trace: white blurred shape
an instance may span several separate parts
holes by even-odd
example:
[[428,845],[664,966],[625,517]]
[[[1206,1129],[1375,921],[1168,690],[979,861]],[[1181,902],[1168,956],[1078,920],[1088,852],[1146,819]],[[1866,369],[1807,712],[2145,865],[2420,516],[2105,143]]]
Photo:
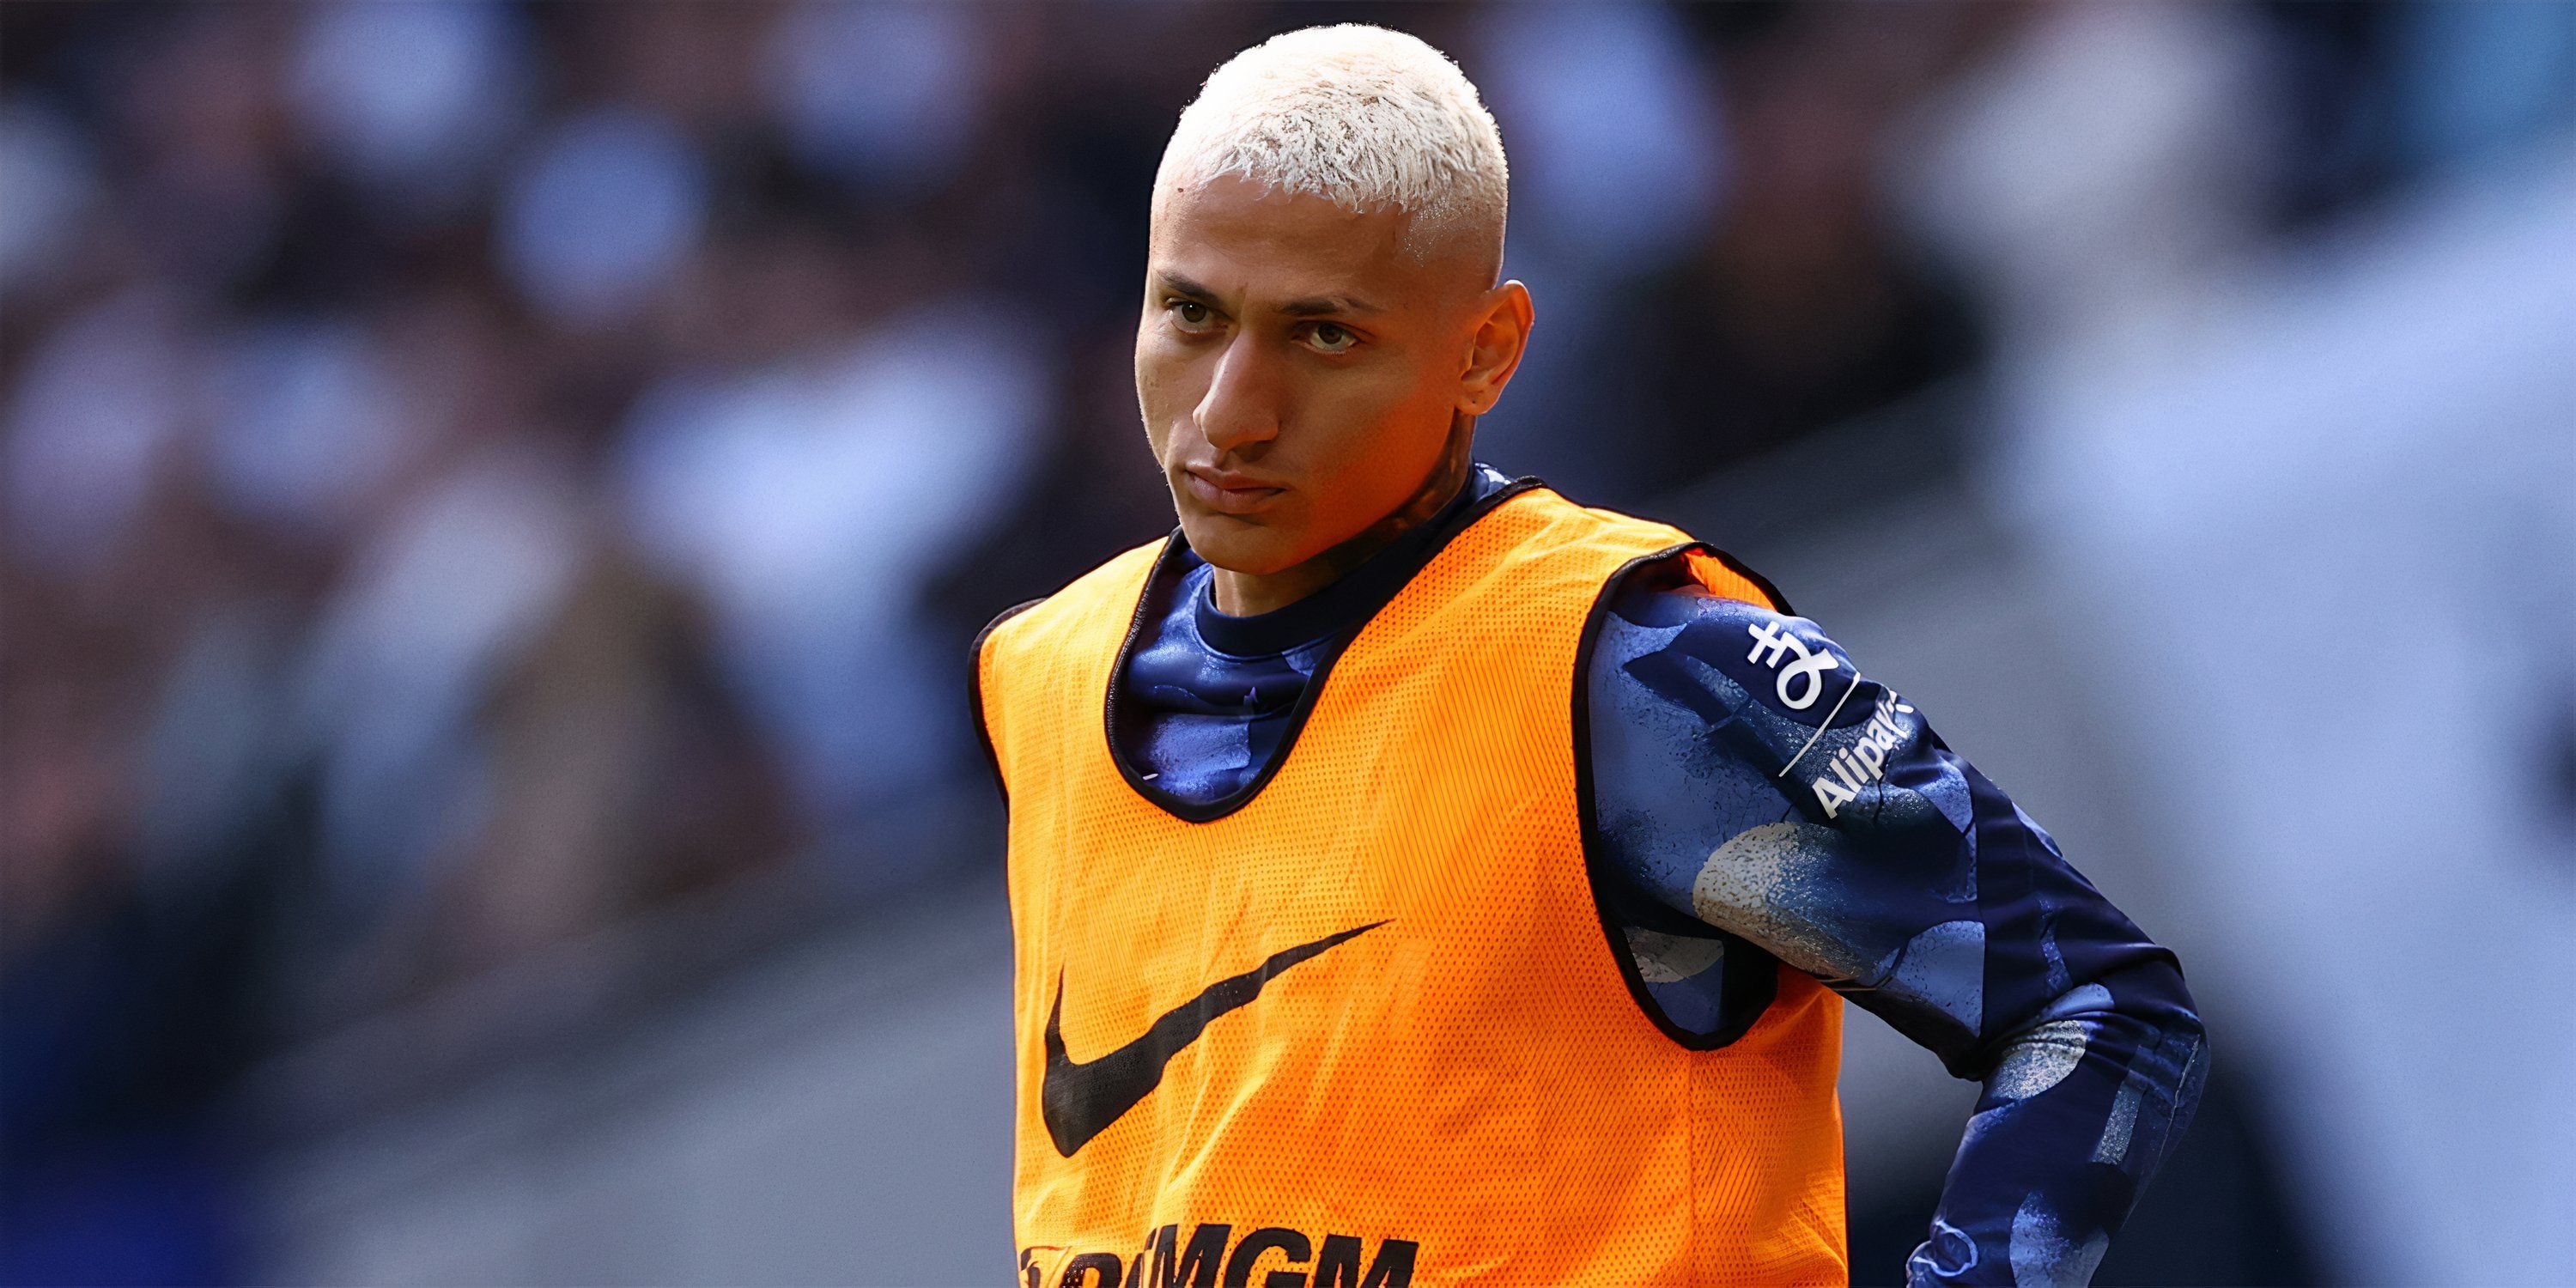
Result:
[[183,421],[194,360],[167,300],[138,290],[94,306],[59,325],[28,358],[8,407],[4,440],[0,440],[0,495],[5,495],[8,537],[23,556],[61,572],[78,573],[103,556],[151,485],[152,476]]
[[942,774],[963,730],[915,615],[924,581],[949,553],[1014,503],[1027,480],[1044,374],[1035,338],[1002,311],[954,302],[907,316],[850,346],[726,378],[674,378],[641,400],[625,446],[625,495],[639,543],[665,568],[707,593],[719,611],[728,659],[752,694],[754,706],[793,751],[809,803],[832,815]]
[[952,174],[968,155],[967,141],[982,108],[983,53],[976,34],[977,11],[968,5],[806,3],[789,12],[774,28],[767,51],[768,84],[797,154],[816,168],[912,193],[928,187]]
[[1559,256],[1631,265],[1660,259],[1706,228],[1718,196],[1723,149],[1717,104],[1707,82],[1710,73],[1690,57],[1676,18],[1663,8],[1625,3],[1577,6],[1519,5],[1499,7],[1485,31],[1483,82],[1506,138],[1513,179],[1512,235],[1518,255],[1524,238]]
[[591,326],[611,321],[645,301],[697,244],[706,216],[708,179],[700,159],[665,121],[636,111],[606,110],[570,119],[542,137],[510,180],[499,219],[498,254],[521,289],[537,307],[566,323]]
[[54,271],[66,256],[69,237],[94,198],[96,186],[85,144],[73,126],[50,108],[24,96],[0,108],[0,299]]
[[1935,99],[1895,138],[1886,159],[1889,183],[1914,221],[1994,292],[2006,343],[2041,342],[2070,328],[2105,333],[2157,313],[2140,305],[2193,291],[2241,254],[2259,231],[2264,168],[2280,144],[2266,124],[2278,119],[2263,72],[2268,50],[2250,14],[2202,5],[2066,5],[2045,11],[1996,59]]
[[219,500],[241,516],[297,533],[333,533],[357,518],[364,504],[401,462],[408,442],[399,398],[367,336],[344,321],[272,320],[248,329],[226,355],[217,385],[220,397],[206,448],[210,477]]
[[317,625],[305,674],[301,713],[309,735],[326,748],[323,827],[326,852],[349,891],[369,900],[390,896],[419,879],[426,863],[469,817],[478,791],[479,753],[472,730],[476,707],[503,670],[552,618],[570,587],[588,550],[578,496],[564,471],[530,454],[498,454],[457,472],[403,508],[359,555],[350,581]]
[[500,5],[473,0],[385,2],[312,6],[293,57],[288,89],[302,126],[360,179],[387,188],[393,210],[417,209],[422,200],[438,206],[463,195],[464,182],[479,172],[523,113],[528,75],[519,47],[520,33]]
[[2220,1052],[2278,1088],[2293,1186],[2340,1283],[2576,1282],[2576,1176],[2562,1133],[2534,1132],[2576,1095],[2576,1057],[2561,1008],[2533,1007],[2524,981],[2555,981],[2576,968],[2575,848],[2547,772],[2567,731],[2576,528],[2576,180],[2559,137],[2509,180],[2399,207],[2296,251],[2264,253],[2258,230],[2264,54],[2241,10],[2165,5],[2061,6],[1927,117],[1897,171],[1918,218],[1997,290],[2002,508],[2017,520],[2096,683],[2093,701],[2127,740],[2141,811],[2166,848],[2159,875],[2194,916],[2174,934]]
[[2245,271],[2230,305],[2197,313],[2151,363],[2112,360],[2079,338],[2031,353],[2006,390],[2018,431],[2006,455],[2008,499],[2097,661],[2098,703],[2136,745],[2143,801],[2170,847],[2164,866],[2199,915],[2180,945],[2222,1051],[2240,1050],[2280,1087],[2294,1184],[2342,1283],[2576,1282],[2576,1164],[2559,1129],[2576,1088],[2576,1051],[2554,983],[2576,971],[2576,853],[2556,772],[2569,733],[2576,546],[2576,186],[2561,139],[2532,169],[2385,214],[2370,226]]
[[1615,288],[1622,278],[1684,253],[1715,219],[1726,177],[1727,147],[1714,71],[1691,56],[1676,17],[1663,7],[1621,4],[1495,6],[1482,31],[1475,72],[1503,134],[1511,171],[1511,206],[1504,276],[1532,282],[1546,339],[1530,348],[1506,398],[1477,425],[1479,453],[1579,492],[1602,472],[1597,447],[1581,430],[1582,410],[1573,394],[1592,379],[1583,366],[1599,326],[1619,306]]

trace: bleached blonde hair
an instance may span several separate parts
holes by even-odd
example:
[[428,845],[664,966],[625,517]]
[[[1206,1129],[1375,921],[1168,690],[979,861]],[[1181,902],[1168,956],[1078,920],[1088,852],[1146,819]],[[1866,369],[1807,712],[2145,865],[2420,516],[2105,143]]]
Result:
[[1507,166],[1497,126],[1475,87],[1450,58],[1416,36],[1370,25],[1344,23],[1285,32],[1235,55],[1209,75],[1196,99],[1183,111],[1158,168],[1152,209],[1158,219],[1170,197],[1188,184],[1232,173],[1279,190],[1313,194],[1360,213],[1394,205],[1409,214],[1406,250],[1421,263],[1448,245],[1483,254],[1489,274],[1499,271],[1507,209]]

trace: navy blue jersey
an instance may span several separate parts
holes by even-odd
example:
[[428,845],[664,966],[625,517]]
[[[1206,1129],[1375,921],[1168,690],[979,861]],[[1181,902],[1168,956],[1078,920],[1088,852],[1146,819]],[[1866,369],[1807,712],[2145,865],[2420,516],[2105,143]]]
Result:
[[[1744,1033],[1772,1000],[1781,963],[1809,974],[1937,1054],[1954,1075],[1983,1083],[1930,1233],[1907,1264],[1910,1284],[2083,1284],[2193,1109],[2207,1065],[2200,1026],[2176,963],[2067,864],[2047,832],[1937,737],[1912,703],[1864,676],[1812,621],[1710,594],[1673,562],[1634,569],[1612,592],[1584,675],[1598,898],[1662,1028],[1693,1047],[1718,1047]],[[1237,798],[1260,780],[1316,667],[1387,601],[1507,478],[1480,464],[1457,499],[1344,578],[1276,612],[1235,618],[1214,609],[1209,566],[1186,553],[1146,595],[1146,627],[1122,677],[1110,734],[1161,789],[1197,805]]]

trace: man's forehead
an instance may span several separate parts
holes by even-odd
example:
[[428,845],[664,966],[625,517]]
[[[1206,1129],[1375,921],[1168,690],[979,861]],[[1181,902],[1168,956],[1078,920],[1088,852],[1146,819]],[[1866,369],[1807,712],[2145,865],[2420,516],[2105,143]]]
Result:
[[1418,263],[1404,248],[1409,219],[1402,210],[1352,211],[1313,194],[1264,189],[1232,175],[1177,191],[1156,210],[1150,237],[1149,270],[1157,280],[1191,293],[1225,296],[1247,293],[1283,299],[1348,297],[1386,310],[1404,305],[1437,277],[1432,267]]

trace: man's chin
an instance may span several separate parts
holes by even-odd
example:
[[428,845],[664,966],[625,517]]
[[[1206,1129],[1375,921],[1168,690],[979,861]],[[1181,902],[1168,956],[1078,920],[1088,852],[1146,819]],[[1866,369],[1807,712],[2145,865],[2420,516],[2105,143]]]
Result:
[[1186,518],[1181,526],[1193,552],[1202,560],[1219,569],[1245,576],[1268,576],[1297,566],[1312,554],[1303,550],[1295,535],[1252,520],[1250,516],[1204,514]]

